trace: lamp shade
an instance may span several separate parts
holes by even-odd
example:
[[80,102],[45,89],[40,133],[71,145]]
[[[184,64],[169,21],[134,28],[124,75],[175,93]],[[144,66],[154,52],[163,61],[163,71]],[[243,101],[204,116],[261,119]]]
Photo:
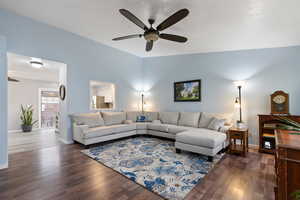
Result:
[[240,108],[240,104],[238,98],[235,99],[235,105],[234,103],[235,107],[236,108]]

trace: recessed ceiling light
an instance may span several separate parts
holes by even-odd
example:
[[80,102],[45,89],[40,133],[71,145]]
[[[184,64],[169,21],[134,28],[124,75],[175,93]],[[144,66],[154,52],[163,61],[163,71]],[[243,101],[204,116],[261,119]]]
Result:
[[35,68],[39,69],[43,67],[44,65],[41,59],[37,58],[31,58],[31,59],[30,63],[33,68]]

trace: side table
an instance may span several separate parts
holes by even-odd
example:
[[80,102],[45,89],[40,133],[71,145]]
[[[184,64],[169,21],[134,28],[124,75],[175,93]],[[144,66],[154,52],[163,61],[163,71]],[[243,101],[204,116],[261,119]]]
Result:
[[228,130],[230,146],[229,147],[229,153],[234,154],[239,154],[245,157],[248,150],[249,145],[248,144],[248,128],[235,128],[233,127]]

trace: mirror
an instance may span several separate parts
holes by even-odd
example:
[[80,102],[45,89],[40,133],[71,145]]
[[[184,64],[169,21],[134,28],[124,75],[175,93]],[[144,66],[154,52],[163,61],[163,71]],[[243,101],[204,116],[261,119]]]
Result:
[[91,110],[110,110],[114,109],[115,105],[115,85],[112,83],[103,82],[95,81],[90,81],[90,100],[91,100],[90,104]]

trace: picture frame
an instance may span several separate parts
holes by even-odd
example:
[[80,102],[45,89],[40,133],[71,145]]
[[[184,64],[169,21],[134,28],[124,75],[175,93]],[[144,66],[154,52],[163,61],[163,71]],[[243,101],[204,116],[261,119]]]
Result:
[[195,80],[192,80],[177,82],[174,83],[174,102],[201,102],[201,80],[199,79]]

